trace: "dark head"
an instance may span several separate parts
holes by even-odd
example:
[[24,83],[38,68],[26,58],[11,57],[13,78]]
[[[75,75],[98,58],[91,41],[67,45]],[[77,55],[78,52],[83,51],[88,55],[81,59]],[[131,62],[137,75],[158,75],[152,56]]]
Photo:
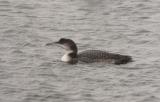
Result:
[[78,50],[76,45],[74,41],[70,39],[63,38],[62,37],[59,41],[50,43],[47,43],[46,46],[55,45],[53,44],[58,44],[62,45],[62,46],[66,51],[64,55],[61,59],[61,61],[70,63],[71,64],[76,64],[78,62],[78,58],[77,54]]
[[64,46],[66,50],[70,50],[74,52],[75,53],[77,53],[77,49],[78,50],[76,45],[74,41],[70,39],[62,38],[57,42],[54,43],[60,44]]

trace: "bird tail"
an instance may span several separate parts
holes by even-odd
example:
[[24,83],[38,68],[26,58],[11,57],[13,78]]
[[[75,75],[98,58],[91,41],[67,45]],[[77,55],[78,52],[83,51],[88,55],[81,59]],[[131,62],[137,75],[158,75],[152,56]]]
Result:
[[114,64],[118,65],[122,64],[126,64],[133,61],[131,56],[122,56],[114,62],[116,63]]

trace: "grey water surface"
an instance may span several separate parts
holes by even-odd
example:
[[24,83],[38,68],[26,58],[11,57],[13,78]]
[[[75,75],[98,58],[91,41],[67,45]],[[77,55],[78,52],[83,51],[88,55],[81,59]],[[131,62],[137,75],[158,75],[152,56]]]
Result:
[[[160,0],[0,0],[0,102],[160,102]],[[135,61],[125,65],[120,65],[120,66],[102,63],[84,64],[69,65],[60,61],[60,58],[63,54],[64,50],[56,46],[48,47],[44,44],[55,41],[62,37],[71,38],[76,42],[80,51],[88,49],[100,49],[116,53],[131,55]]]

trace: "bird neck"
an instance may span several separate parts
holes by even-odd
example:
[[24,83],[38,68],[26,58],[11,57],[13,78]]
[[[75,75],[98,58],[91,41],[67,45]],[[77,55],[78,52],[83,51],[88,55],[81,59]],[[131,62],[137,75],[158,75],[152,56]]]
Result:
[[74,64],[78,62],[78,57],[76,52],[71,51],[67,51],[63,56],[61,59],[63,62],[68,62],[66,63]]

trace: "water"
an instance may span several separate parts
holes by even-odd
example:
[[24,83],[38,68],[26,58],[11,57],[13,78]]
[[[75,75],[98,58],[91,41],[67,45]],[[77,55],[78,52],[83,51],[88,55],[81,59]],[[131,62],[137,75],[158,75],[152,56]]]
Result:
[[[0,102],[159,102],[160,98],[160,33],[160,1],[158,0],[100,0],[0,0],[0,78]],[[71,65],[58,61],[63,54],[62,49],[56,46],[48,47],[44,45],[49,42],[56,41],[61,37],[72,38],[78,45],[79,50],[94,49],[102,49],[111,52],[126,54],[133,56],[134,62],[124,65],[119,66],[101,63],[99,64],[83,64]]]

